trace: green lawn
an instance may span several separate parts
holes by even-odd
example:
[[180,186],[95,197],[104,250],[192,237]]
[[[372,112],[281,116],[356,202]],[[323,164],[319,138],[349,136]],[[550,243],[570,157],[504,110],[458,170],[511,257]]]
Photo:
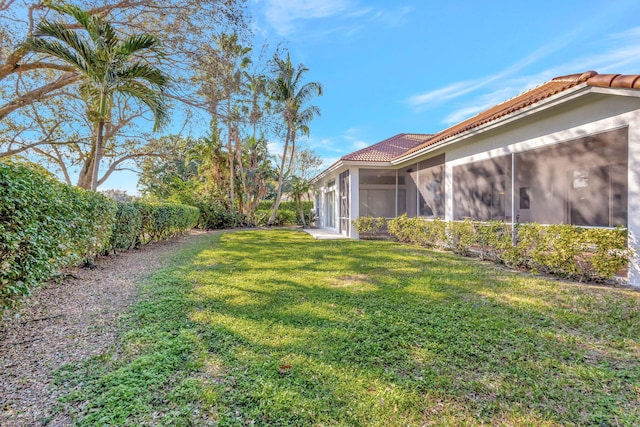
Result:
[[73,413],[78,425],[224,425],[315,426],[496,425],[526,426],[579,425],[640,425],[640,293],[632,290],[558,282],[510,272],[473,260],[389,242],[357,241],[316,241],[300,231],[273,230],[239,232],[204,236],[175,256],[173,263],[150,279],[139,301],[122,322],[121,344],[107,355],[58,371],[58,386],[67,391],[59,409]]

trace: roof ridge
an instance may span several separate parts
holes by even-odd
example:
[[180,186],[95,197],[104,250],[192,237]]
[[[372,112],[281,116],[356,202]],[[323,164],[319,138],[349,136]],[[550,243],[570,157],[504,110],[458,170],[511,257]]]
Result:
[[[583,73],[572,74],[563,76],[558,76],[551,79],[550,81],[560,82],[573,83],[582,83],[599,74],[595,71],[591,70]],[[549,82],[545,82],[544,84]]]

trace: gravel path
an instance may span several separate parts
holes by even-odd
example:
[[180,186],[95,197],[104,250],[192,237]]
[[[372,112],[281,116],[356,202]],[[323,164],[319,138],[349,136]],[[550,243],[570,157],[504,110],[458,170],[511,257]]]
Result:
[[194,232],[190,235],[152,244],[144,248],[99,259],[95,269],[71,269],[62,284],[50,283],[35,291],[19,309],[0,322],[0,426],[65,426],[71,423],[70,419],[60,415],[51,415],[60,395],[53,386],[53,372],[64,364],[77,362],[106,351],[115,342],[118,315],[134,302],[143,278],[162,266],[169,256],[198,234]]

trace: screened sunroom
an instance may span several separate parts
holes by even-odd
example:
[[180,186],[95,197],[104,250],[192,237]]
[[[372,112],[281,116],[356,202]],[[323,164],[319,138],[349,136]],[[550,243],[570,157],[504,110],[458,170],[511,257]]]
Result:
[[445,210],[444,165],[445,157],[441,155],[425,161],[418,162],[402,169],[359,169],[359,212],[361,216],[367,216],[393,218],[405,214],[410,217],[444,218]]
[[552,145],[460,165],[453,168],[453,219],[502,220],[509,222],[534,222],[542,224],[571,224],[583,226],[604,227],[627,226],[628,162],[628,128],[621,129],[582,137]]

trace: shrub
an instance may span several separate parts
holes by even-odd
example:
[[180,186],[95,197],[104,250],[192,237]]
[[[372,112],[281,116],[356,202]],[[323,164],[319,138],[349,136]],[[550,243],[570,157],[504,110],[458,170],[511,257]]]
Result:
[[[263,211],[268,210],[272,210],[273,208],[274,201],[270,200],[264,200],[259,202],[257,210],[261,210]],[[279,209],[295,211],[297,208],[295,201],[282,201],[279,206]],[[313,201],[303,201],[302,203],[304,212],[313,211]]]
[[0,164],[0,307],[7,307],[19,296],[28,294],[30,290],[53,275],[59,268],[86,260],[91,261],[108,246],[113,228],[113,222],[117,207],[115,202],[99,194],[61,184],[49,175],[23,165]]
[[[275,221],[273,225],[277,226],[290,225],[303,225],[295,201],[286,201],[280,203],[278,211]],[[262,200],[259,204],[254,216],[254,218],[256,225],[265,226],[273,209],[273,201],[269,200]],[[305,223],[308,225],[316,220],[312,201],[302,201]],[[269,214],[265,215],[268,211]]]
[[[298,225],[302,224],[296,210],[282,209],[278,209],[273,226]],[[256,225],[262,226],[266,226],[269,218],[273,210],[257,210],[255,213],[254,218]],[[305,212],[306,219],[316,219],[310,215],[313,213]]]
[[92,263],[97,254],[126,249],[142,242],[171,237],[192,228],[197,222],[199,215],[198,209],[190,206],[180,205],[116,202],[101,194],[69,186],[59,182],[48,173],[23,165],[12,165],[0,163],[0,310],[12,305],[18,297],[26,295],[41,282],[50,278],[61,268],[82,263]]
[[156,241],[170,238],[182,233],[196,226],[200,217],[200,210],[195,207],[179,204],[157,203],[134,202],[134,206],[138,209],[141,215],[142,230],[139,235],[138,244],[146,244],[152,241]]
[[370,216],[366,217],[359,217],[351,222],[356,229],[361,237],[365,237],[371,238],[377,234],[383,229],[386,224],[386,218],[382,217],[375,217]]
[[584,235],[586,244],[594,247],[593,252],[594,256],[589,260],[590,274],[595,278],[607,278],[613,276],[629,263],[628,262],[632,255],[632,251],[628,248],[627,235],[627,231],[619,227],[613,230],[599,229],[589,229],[584,231]]
[[125,202],[118,202],[118,208],[115,217],[109,250],[114,251],[128,250],[136,245],[140,241],[140,237],[142,233],[142,215],[136,204]]
[[237,214],[232,213],[224,205],[217,201],[211,200],[200,199],[196,204],[200,211],[200,216],[198,224],[198,228],[209,229],[222,229],[231,228],[236,226],[244,221],[243,217]]
[[387,223],[387,230],[389,234],[397,238],[401,242],[408,243],[412,243],[412,239],[410,227],[411,226],[410,221],[406,214],[400,216],[390,220]]
[[[526,268],[533,271],[581,280],[587,279],[599,281],[611,278],[627,264],[631,255],[627,245],[627,235],[625,229],[586,229],[570,225],[559,225],[543,226],[535,223],[517,224],[515,245],[511,225],[498,221],[466,221],[445,222],[441,220],[430,221],[420,218],[409,218],[405,215],[388,221],[387,231],[400,241],[424,246],[450,250],[461,255],[477,254],[482,258],[516,267]],[[369,225],[370,220],[362,220],[364,229]]]

